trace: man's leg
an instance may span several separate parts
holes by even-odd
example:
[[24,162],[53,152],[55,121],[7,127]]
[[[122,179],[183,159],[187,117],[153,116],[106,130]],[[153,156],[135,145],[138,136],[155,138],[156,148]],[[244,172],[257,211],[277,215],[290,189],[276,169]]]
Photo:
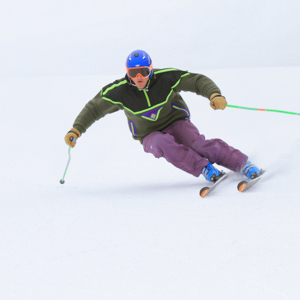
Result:
[[181,120],[162,131],[168,133],[174,136],[176,142],[192,149],[201,156],[206,158],[212,163],[216,163],[229,169],[233,171],[240,171],[242,167],[246,164],[248,157],[240,151],[230,146],[226,143],[220,139],[214,139],[206,140],[204,135],[200,135],[198,129],[188,120]]
[[171,135],[167,133],[157,132],[152,132],[143,139],[143,145],[145,152],[153,154],[156,158],[164,157],[167,161],[171,163],[178,168],[197,177],[201,174],[203,168],[208,165],[208,160],[202,157],[192,149],[184,146],[184,145],[176,143],[175,138]]
[[233,171],[239,172],[243,166],[247,163],[248,157],[240,151],[230,146],[226,143],[220,139],[205,140],[205,137],[202,135],[192,143],[191,148],[202,156],[207,158],[211,163],[216,163],[229,169]]

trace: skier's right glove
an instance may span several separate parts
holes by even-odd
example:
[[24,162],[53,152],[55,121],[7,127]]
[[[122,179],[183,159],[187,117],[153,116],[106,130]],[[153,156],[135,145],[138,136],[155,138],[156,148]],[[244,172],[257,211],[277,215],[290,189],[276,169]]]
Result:
[[66,135],[65,137],[65,141],[67,145],[73,147],[71,148],[75,147],[76,142],[76,138],[77,140],[81,135],[81,134],[76,128],[72,128]]

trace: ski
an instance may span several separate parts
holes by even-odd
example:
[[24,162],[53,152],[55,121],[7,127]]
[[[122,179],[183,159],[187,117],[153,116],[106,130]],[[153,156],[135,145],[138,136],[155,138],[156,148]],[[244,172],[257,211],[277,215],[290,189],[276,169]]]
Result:
[[205,197],[214,190],[216,186],[228,176],[228,174],[222,171],[221,177],[214,183],[210,186],[206,186],[202,188],[201,189],[199,193],[200,197],[204,198]]
[[240,181],[237,186],[238,191],[240,192],[244,192],[251,188],[254,185],[261,179],[261,175],[265,172],[265,170],[261,170],[261,171],[258,175],[258,177],[256,177],[253,179],[249,179]]

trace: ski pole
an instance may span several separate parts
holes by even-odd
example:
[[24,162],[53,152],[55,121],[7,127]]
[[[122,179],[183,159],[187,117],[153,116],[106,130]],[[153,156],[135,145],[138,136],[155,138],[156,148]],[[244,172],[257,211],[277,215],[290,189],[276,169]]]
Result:
[[[70,155],[71,147],[72,146],[69,146],[68,155],[69,156],[68,161],[66,166],[65,171],[63,175],[63,177],[60,181],[61,184],[64,184],[65,182],[64,178],[65,178],[66,173],[68,169],[69,164],[71,159],[71,153]],[[73,142],[73,141],[76,142],[76,138],[72,137],[70,137],[70,141]]]
[[266,109],[254,108],[246,107],[231,105],[226,105],[229,107],[243,109],[259,111],[264,111],[275,112],[289,114],[296,115],[300,115],[300,113],[285,111],[280,110]]

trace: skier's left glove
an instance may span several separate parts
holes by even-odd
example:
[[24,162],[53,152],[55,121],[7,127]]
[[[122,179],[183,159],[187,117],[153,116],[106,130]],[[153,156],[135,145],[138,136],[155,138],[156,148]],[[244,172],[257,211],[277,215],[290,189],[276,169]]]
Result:
[[76,138],[77,140],[81,135],[81,134],[76,128],[72,128],[66,135],[65,137],[65,141],[67,145],[73,147],[71,148],[75,147],[76,142]]
[[227,101],[226,101],[225,97],[217,93],[213,93],[210,97],[210,105],[214,110],[219,109],[225,110],[223,109],[225,109],[227,105]]

